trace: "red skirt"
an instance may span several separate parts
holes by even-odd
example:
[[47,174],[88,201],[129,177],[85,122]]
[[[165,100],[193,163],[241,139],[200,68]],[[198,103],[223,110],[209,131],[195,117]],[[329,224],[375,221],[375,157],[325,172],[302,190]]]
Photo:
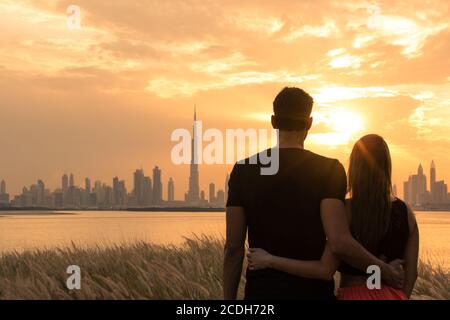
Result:
[[384,286],[380,289],[375,289],[371,290],[364,286],[357,286],[353,287],[346,287],[338,289],[337,299],[340,300],[408,300],[407,296],[403,291],[399,290],[393,288],[388,286]]

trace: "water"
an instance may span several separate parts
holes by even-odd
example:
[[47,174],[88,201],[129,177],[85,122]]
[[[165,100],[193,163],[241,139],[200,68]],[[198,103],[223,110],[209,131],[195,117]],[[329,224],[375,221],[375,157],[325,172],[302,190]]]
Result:
[[[156,212],[94,212],[0,212],[0,252],[21,251],[29,249],[40,249],[69,246],[73,243],[82,247],[110,245],[121,243],[128,243],[140,240],[160,244],[168,244],[181,245],[185,237],[195,234],[204,234],[214,236],[225,237],[225,220],[224,213],[202,213],[182,212],[178,213]],[[440,262],[447,268],[450,268],[450,212],[418,212],[417,218],[421,235],[421,256]]]

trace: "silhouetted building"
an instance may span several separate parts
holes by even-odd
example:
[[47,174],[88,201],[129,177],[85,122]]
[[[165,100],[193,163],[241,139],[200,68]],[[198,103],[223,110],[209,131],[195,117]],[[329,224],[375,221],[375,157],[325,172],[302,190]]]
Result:
[[223,190],[219,190],[217,193],[216,205],[220,207],[224,207],[225,205],[225,194]]
[[202,190],[200,193],[200,199],[201,203],[207,202],[206,201],[205,196],[205,192]]
[[91,181],[87,176],[85,179],[85,190],[89,195],[91,192]]
[[126,207],[127,205],[127,191],[125,183],[125,180],[120,180],[119,183],[119,205],[122,207]]
[[98,201],[97,200],[97,195],[94,191],[94,193],[90,193],[89,196],[89,206],[97,206]]
[[194,108],[194,115],[193,134],[191,142],[191,160],[189,182],[189,187],[186,199],[190,204],[198,204],[199,200],[199,189],[200,191],[199,183],[199,179],[198,154],[197,128],[196,108]]
[[119,179],[118,177],[114,177],[113,180],[113,205],[119,205],[120,203],[120,194],[119,183]]
[[153,170],[153,203],[157,204],[161,204],[162,202],[162,188],[161,175],[161,171],[157,165]]
[[144,179],[144,202],[143,204],[147,206],[152,204],[153,200],[153,192],[152,179],[149,177],[145,176]]
[[95,195],[95,201],[96,199],[95,205],[98,206],[103,204],[104,200],[104,192],[102,186],[102,182],[98,180],[97,179],[94,183],[94,187],[93,192]]
[[434,188],[434,192],[433,197],[434,195],[433,202],[433,203],[439,205],[444,204],[448,202],[447,196],[448,192],[448,188],[447,183],[446,185],[444,181],[437,181],[439,182],[435,182]]
[[44,206],[45,204],[45,185],[43,181],[38,179],[37,186],[36,205],[39,206]]
[[415,207],[438,209],[450,207],[450,201],[448,193],[448,188],[444,181],[436,181],[437,173],[436,163],[432,160],[430,167],[430,191],[427,191],[427,179],[423,174],[423,170],[422,166],[419,167],[418,174],[410,176],[407,182],[404,183],[404,200]]
[[134,176],[134,186],[133,195],[134,195],[136,199],[137,205],[141,206],[145,204],[144,189],[144,172],[142,169],[138,170],[135,171]]
[[62,191],[55,191],[53,194],[52,198],[53,206],[57,208],[61,208],[64,207],[63,199],[63,195]]
[[9,206],[10,199],[9,198],[9,194],[7,194],[6,183],[3,179],[0,183],[0,206],[4,207]]
[[74,187],[75,185],[74,179],[74,175],[72,174],[70,174],[69,187]]
[[436,182],[436,166],[434,160],[432,160],[430,167],[430,190],[432,198],[433,199],[434,190],[434,186]]
[[69,185],[69,180],[67,174],[64,174],[62,177],[62,185],[61,183],[62,192],[65,193],[68,191]]
[[104,195],[103,206],[107,207],[111,207],[113,204],[113,191],[112,187],[108,186],[105,184],[103,184]]
[[420,164],[416,175],[411,175],[408,180],[408,181],[404,183],[404,200],[410,204],[414,206],[419,206],[425,204],[428,198],[427,189],[427,181],[426,177],[423,172],[423,168]]
[[171,176],[168,183],[168,202],[174,202],[174,191],[175,187],[174,186],[174,182]]
[[6,192],[6,183],[3,179],[0,183],[0,194],[5,194]]
[[444,204],[450,202],[450,199],[448,199],[448,188],[444,181],[436,181],[437,174],[436,173],[437,171],[436,166],[434,161],[432,161],[430,169],[430,184],[431,198],[431,202],[436,205],[439,205]]
[[209,188],[209,202],[210,204],[214,204],[216,202],[215,185],[214,183],[210,183]]

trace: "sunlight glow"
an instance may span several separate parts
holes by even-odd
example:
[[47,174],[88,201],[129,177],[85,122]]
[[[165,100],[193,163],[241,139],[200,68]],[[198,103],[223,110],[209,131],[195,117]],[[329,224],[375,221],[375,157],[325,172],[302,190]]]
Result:
[[339,109],[334,109],[326,113],[327,114],[317,112],[313,113],[313,117],[315,120],[316,125],[323,124],[329,129],[329,132],[313,133],[311,134],[309,139],[315,144],[332,146],[345,145],[349,144],[356,136],[357,133],[361,132],[364,128],[364,122],[362,117],[358,114],[350,111]]
[[[346,145],[358,137],[357,135],[364,130],[365,126],[364,119],[360,114],[341,108],[330,108],[328,109],[322,109],[313,112],[312,116],[314,120],[313,125],[312,133],[308,136],[308,140],[314,144],[332,146]],[[271,113],[253,113],[248,115],[249,118],[263,122],[270,121]],[[316,132],[316,128],[320,126],[326,128],[321,130],[323,132]]]
[[332,119],[333,127],[337,132],[346,133],[350,135],[362,130],[363,128],[363,122],[362,118],[358,115],[354,113],[343,111],[345,112],[338,112],[333,115]]
[[332,68],[351,68],[349,67],[355,68],[355,69],[360,67],[361,63],[361,58],[351,55],[346,54],[348,55],[338,56],[331,60],[329,64]]

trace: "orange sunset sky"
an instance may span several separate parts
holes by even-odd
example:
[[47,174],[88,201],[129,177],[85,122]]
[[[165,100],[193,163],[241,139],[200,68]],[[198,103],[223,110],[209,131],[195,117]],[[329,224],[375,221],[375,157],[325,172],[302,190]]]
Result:
[[[394,181],[402,195],[402,182],[423,162],[427,176],[431,159],[437,161],[438,179],[450,180],[450,0],[423,1],[221,0],[156,0],[142,1],[78,0],[62,1],[0,0],[0,177],[6,180],[9,192],[15,194],[40,178],[52,189],[59,186],[62,173],[73,173],[79,186],[86,176],[111,183],[114,174],[127,181],[128,192],[132,190],[132,171],[142,166],[149,175],[153,166],[158,165],[163,169],[164,196],[169,175],[175,179],[176,199],[182,199],[187,188],[188,166],[174,166],[170,159],[171,148],[170,133],[177,128],[191,128],[193,105],[197,103],[198,113],[206,128],[268,128],[272,100],[283,86],[299,86],[312,94],[316,102],[314,113],[315,124],[306,144],[307,149],[340,159],[346,165],[353,142],[365,133],[383,134],[390,146],[394,162]],[[201,166],[200,179],[202,189],[207,190],[207,184],[213,180],[222,189],[229,166]],[[81,30],[70,30],[66,25],[66,9],[71,3],[81,7]]]

